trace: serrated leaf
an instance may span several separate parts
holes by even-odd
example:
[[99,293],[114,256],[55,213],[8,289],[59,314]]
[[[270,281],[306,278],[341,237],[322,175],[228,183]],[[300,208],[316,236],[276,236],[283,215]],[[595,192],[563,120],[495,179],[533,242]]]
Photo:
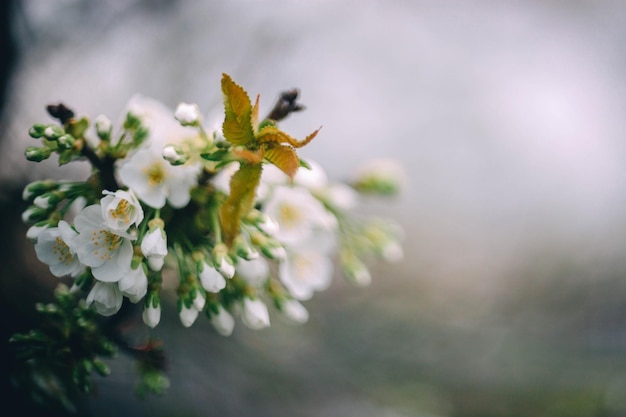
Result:
[[280,144],[274,145],[267,145],[265,149],[264,156],[267,160],[276,166],[292,179],[299,168],[300,162],[296,152],[291,146],[281,145]]
[[299,148],[304,146],[313,140],[321,128],[308,135],[305,139],[301,141],[294,138],[279,129],[275,126],[269,125],[260,129],[257,135],[257,141],[260,143],[287,143],[295,148]]
[[224,137],[232,144],[245,146],[254,142],[254,134],[252,124],[252,106],[248,95],[244,89],[233,81],[229,75],[223,74],[221,85],[224,98],[225,118],[222,127]]
[[251,113],[251,125],[254,133],[258,130],[259,126],[258,116],[259,108],[259,103],[260,95],[257,95],[254,106],[253,107]]
[[243,163],[237,172],[232,176],[230,183],[230,192],[229,196],[220,208],[220,217],[222,228],[224,242],[230,246],[235,237],[239,234],[241,219],[253,208],[256,189],[260,181],[262,169],[262,164],[247,164]]

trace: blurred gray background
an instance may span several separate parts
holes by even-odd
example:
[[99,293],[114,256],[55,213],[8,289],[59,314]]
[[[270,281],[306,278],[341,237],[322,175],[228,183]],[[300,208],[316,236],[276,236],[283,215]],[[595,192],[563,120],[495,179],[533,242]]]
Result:
[[218,336],[205,319],[186,330],[180,325],[173,305],[166,305],[163,321],[153,334],[162,337],[169,356],[172,386],[167,395],[142,401],[132,395],[135,372],[124,356],[113,362],[113,376],[97,380],[98,392],[79,406],[82,415],[287,417],[626,416],[626,128],[626,3],[619,1],[330,1],[253,1],[29,0],[7,2],[9,75],[1,123],[0,162],[5,239],[1,300],[10,331],[26,321],[34,301],[45,298],[57,281],[35,261],[19,221],[19,190],[26,182],[46,176],[85,176],[85,166],[55,168],[55,160],[40,165],[24,161],[23,149],[30,144],[27,132],[31,124],[49,120],[44,106],[61,101],[83,115],[107,114],[114,121],[131,95],[138,92],[158,99],[173,108],[181,101],[197,103],[209,120],[219,123],[221,112],[220,76],[225,71],[252,94],[261,93],[261,113],[268,112],[279,92],[297,86],[307,110],[284,121],[284,130],[299,138],[323,124],[321,133],[300,155],[320,162],[334,181],[349,180],[360,163],[379,156],[396,158],[408,169],[408,185],[400,196],[387,201],[369,201],[360,212],[394,218],[404,226],[406,259],[394,265],[374,264],[372,286],[353,289],[338,276],[329,290],[305,303],[312,317],[305,326],[293,327],[274,315],[272,327],[256,333],[238,323],[232,338]]

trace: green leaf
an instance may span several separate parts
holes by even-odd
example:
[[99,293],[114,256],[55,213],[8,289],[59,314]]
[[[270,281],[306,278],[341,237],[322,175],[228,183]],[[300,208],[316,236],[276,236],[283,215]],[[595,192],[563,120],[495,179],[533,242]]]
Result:
[[262,167],[261,163],[251,164],[242,163],[240,169],[232,176],[230,184],[230,194],[221,207],[220,212],[220,217],[224,241],[229,247],[235,237],[239,234],[241,219],[253,208],[256,189],[260,181],[262,171]]
[[252,124],[252,119],[253,109],[248,95],[244,89],[233,81],[229,75],[223,74],[221,84],[224,97],[225,118],[222,127],[224,136],[231,144],[239,146],[248,146],[254,143],[254,134]]

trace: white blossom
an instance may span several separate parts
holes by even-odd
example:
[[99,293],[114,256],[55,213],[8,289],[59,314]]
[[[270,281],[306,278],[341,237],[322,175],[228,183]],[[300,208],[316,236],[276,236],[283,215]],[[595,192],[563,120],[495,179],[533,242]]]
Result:
[[175,166],[164,160],[160,151],[156,151],[152,148],[142,148],[123,161],[119,167],[118,174],[121,182],[134,191],[139,198],[147,205],[154,208],[162,208],[168,202],[173,208],[181,208],[187,205],[190,199],[190,189],[196,185],[201,166],[197,164],[187,164]]
[[295,244],[308,240],[316,230],[322,229],[331,230],[336,228],[337,220],[308,190],[298,187],[279,186],[275,188],[263,208],[264,213],[278,222],[279,229],[274,236],[279,241],[288,245]]
[[130,240],[130,236],[121,232],[114,232],[108,229],[102,216],[101,205],[92,205],[83,209],[77,216],[75,220],[75,226],[79,234],[75,239],[77,256],[82,263],[90,267],[93,275],[96,279],[105,282],[116,282],[122,279],[130,270],[133,253],[133,248]]
[[300,167],[297,171],[294,177],[294,184],[313,190],[322,188],[327,186],[328,178],[324,170],[320,164],[311,160],[306,161],[310,168]]
[[102,192],[105,196],[100,200],[102,215],[108,228],[113,231],[125,231],[133,225],[139,225],[143,219],[144,215],[143,210],[139,202],[133,193],[125,190],[118,190],[114,192],[106,190]]
[[98,313],[104,316],[110,316],[118,312],[122,305],[123,297],[116,283],[100,282],[96,282],[86,298],[86,304],[89,306],[93,305],[93,306]]
[[311,298],[315,291],[321,291],[327,289],[330,284],[332,279],[333,265],[331,260],[328,256],[313,248],[308,248],[296,251],[287,251],[287,257],[279,263],[279,277],[284,286],[295,299],[300,300],[306,300]]
[[201,163],[196,160],[190,161],[182,165],[173,166],[162,157],[163,148],[168,145],[176,145],[191,144],[199,138],[196,129],[182,126],[174,119],[172,111],[158,101],[139,95],[134,95],[127,105],[128,110],[140,119],[149,132],[146,144],[123,160],[119,161],[117,174],[120,182],[134,191],[141,201],[154,208],[162,208],[167,201],[173,208],[180,208],[186,206],[190,199],[190,189],[197,183],[197,177],[202,169]]
[[42,262],[48,265],[52,274],[57,277],[61,277],[67,275],[76,276],[84,270],[84,266],[79,260],[76,254],[76,247],[75,240],[78,235],[67,222],[61,220],[57,227],[44,228],[39,234],[37,241],[34,247],[37,258]]

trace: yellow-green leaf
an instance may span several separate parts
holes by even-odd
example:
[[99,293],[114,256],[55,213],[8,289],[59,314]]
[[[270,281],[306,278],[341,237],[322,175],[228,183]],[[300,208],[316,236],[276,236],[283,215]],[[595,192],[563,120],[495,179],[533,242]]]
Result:
[[248,145],[254,141],[254,134],[251,120],[252,118],[252,106],[248,95],[244,89],[233,81],[229,75],[223,74],[221,83],[224,100],[225,118],[222,126],[224,137],[231,143],[235,145]]
[[239,170],[232,176],[230,183],[230,195],[222,205],[220,209],[220,217],[222,228],[224,242],[230,246],[235,237],[239,234],[240,229],[241,219],[253,208],[256,189],[260,181],[262,171],[262,167],[261,163],[255,164],[250,164],[242,163]]
[[258,120],[259,104],[260,95],[257,95],[254,106],[253,107],[251,113],[251,125],[254,133],[258,130],[259,122]]
[[299,168],[300,162],[295,149],[290,146],[277,144],[270,144],[265,148],[264,157],[280,169],[291,178],[293,178]]
[[296,148],[299,148],[304,146],[313,140],[321,128],[308,135],[304,140],[300,141],[290,136],[286,133],[282,131],[277,127],[272,125],[267,125],[260,129],[257,135],[257,141],[260,143],[286,143]]

